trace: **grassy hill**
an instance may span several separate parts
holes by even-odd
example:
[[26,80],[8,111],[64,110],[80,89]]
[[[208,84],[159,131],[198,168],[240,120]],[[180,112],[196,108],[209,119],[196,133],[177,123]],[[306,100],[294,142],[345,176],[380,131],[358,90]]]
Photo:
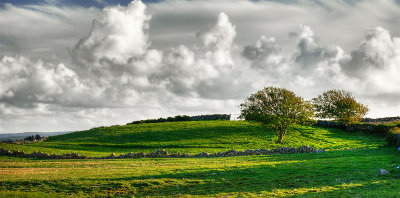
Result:
[[[329,150],[322,153],[285,154],[210,158],[151,158],[129,159],[42,160],[0,156],[0,197],[167,197],[175,196],[180,197],[267,197],[400,197],[400,168],[400,152],[385,146],[384,137],[373,136],[360,133],[349,133],[339,130],[307,126],[295,126],[290,128],[284,146],[288,147],[306,145]],[[74,152],[92,156],[103,156],[111,153],[148,152],[164,148],[171,152],[182,152],[191,153],[224,151],[234,148],[239,150],[265,148],[275,148],[281,145],[275,143],[277,137],[272,130],[256,124],[240,121],[204,121],[202,122],[181,122],[105,127],[52,137],[42,143],[17,145],[11,144],[1,144],[0,147],[17,150],[65,153]],[[378,168],[390,171],[388,175],[378,175]]]
[[44,143],[18,145],[6,144],[1,144],[0,147],[7,148],[11,150],[23,150],[27,152],[39,151],[49,153],[69,153],[73,152],[89,156],[105,156],[111,153],[146,152],[152,152],[158,149],[165,149],[170,152],[177,152],[193,154],[204,152],[212,153],[225,151],[231,149],[241,150],[267,148],[269,149],[283,146],[290,147],[297,147],[305,145],[311,146],[315,148],[334,149],[375,147],[382,144],[382,138],[360,134],[351,134],[340,130],[298,125],[290,128],[288,133],[284,140],[284,144],[276,144],[277,137],[271,128],[264,127],[258,124],[241,121],[192,121],[187,122],[148,123],[143,124],[95,128],[90,130],[50,137]]

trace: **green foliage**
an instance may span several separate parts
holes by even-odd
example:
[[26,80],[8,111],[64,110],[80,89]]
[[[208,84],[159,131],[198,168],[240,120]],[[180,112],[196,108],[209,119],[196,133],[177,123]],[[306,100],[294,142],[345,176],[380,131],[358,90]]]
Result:
[[400,128],[396,127],[392,127],[387,131],[386,136],[386,140],[389,146],[400,146],[400,140],[398,138],[398,134],[400,134]]
[[332,129],[310,126],[294,125],[289,128],[290,133],[285,137],[287,141],[282,144],[276,143],[276,137],[272,128],[264,127],[258,123],[243,121],[191,121],[186,122],[148,123],[144,124],[104,127],[57,136],[50,137],[45,141],[41,143],[20,144],[0,144],[0,147],[12,150],[24,151],[30,153],[35,151],[39,151],[51,154],[76,153],[83,155],[95,157],[100,156],[107,156],[113,153],[119,154],[133,152],[135,153],[140,152],[150,153],[158,149],[165,149],[169,152],[176,152],[194,154],[205,152],[212,153],[223,152],[232,149],[242,150],[251,149],[261,149],[259,148],[271,149],[283,146],[290,147],[297,147],[305,145],[311,146],[315,148],[334,149],[339,149],[359,147],[376,147],[384,143],[384,138],[372,136],[367,136],[361,133],[357,133],[351,134],[338,129]]
[[252,95],[239,106],[241,110],[241,117],[246,119],[246,120],[259,122],[273,128],[278,136],[278,143],[282,143],[283,137],[286,135],[288,126],[298,123],[303,123],[309,121],[313,114],[311,105],[300,97],[298,97],[292,92],[286,89],[271,87],[267,87]]
[[336,121],[347,125],[359,123],[363,117],[368,112],[368,108],[364,105],[356,101],[354,97],[348,92],[341,90],[329,90],[320,95],[312,100],[317,117],[324,118],[331,118],[336,120]]

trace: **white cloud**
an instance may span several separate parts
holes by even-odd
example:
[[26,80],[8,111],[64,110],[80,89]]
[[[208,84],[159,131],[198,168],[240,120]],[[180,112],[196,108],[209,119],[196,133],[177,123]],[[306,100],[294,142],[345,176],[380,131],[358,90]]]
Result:
[[78,59],[77,61],[85,65],[93,64],[94,61],[98,62],[105,58],[118,63],[123,64],[127,62],[130,57],[138,57],[144,55],[148,47],[148,35],[146,32],[148,29],[148,23],[151,17],[146,12],[146,6],[140,1],[133,1],[126,7],[111,7],[103,9],[103,15],[101,21],[94,21],[92,30],[89,36],[78,43],[73,52],[74,58]]
[[[137,119],[171,116],[178,114],[233,113],[238,111],[237,106],[243,99],[256,90],[270,85],[288,88],[309,99],[328,89],[345,89],[351,91],[363,102],[369,105],[373,116],[393,115],[396,110],[400,110],[399,98],[400,53],[400,40],[390,19],[395,13],[391,1],[359,1],[351,5],[343,1],[321,2],[317,4],[309,2],[283,3],[268,1],[202,1],[167,0],[147,5],[137,0],[126,6],[108,7],[101,11],[94,8],[74,8],[51,5],[16,7],[8,4],[0,10],[0,113],[1,131],[42,130],[50,131],[79,129],[102,125],[122,124]],[[377,25],[383,26],[369,30],[359,45],[362,35],[361,31]],[[355,22],[362,20],[347,12],[351,11],[364,17],[361,24]],[[67,52],[66,47],[76,45]],[[294,32],[299,23],[303,25]]]

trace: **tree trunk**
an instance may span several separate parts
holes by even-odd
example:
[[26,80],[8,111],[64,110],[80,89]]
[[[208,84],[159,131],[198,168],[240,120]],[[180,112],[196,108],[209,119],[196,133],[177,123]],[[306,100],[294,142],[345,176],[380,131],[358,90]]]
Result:
[[281,144],[283,140],[283,136],[280,134],[279,136],[278,134],[278,139],[277,143]]
[[283,143],[283,139],[286,134],[287,130],[288,129],[279,129],[281,130],[277,132],[278,138],[278,139],[277,143],[281,143],[279,144]]

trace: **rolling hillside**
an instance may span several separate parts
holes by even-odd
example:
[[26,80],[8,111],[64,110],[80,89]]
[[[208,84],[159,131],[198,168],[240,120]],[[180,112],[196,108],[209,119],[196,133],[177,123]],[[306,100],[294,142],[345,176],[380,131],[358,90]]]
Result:
[[244,121],[189,121],[186,122],[149,123],[132,125],[105,127],[95,128],[90,130],[49,137],[49,139],[42,143],[17,145],[13,144],[1,144],[0,147],[12,150],[23,150],[27,152],[39,151],[49,153],[69,153],[73,152],[89,156],[105,156],[111,153],[146,152],[152,152],[158,149],[165,149],[170,152],[177,152],[193,154],[204,152],[214,153],[226,151],[232,149],[240,150],[265,148],[270,149],[284,146],[289,147],[297,147],[307,145],[319,149],[372,148],[385,144],[382,138],[361,134],[351,134],[340,130],[298,125],[290,128],[288,133],[284,139],[284,144],[276,144],[277,137],[272,129],[257,124]]
[[[119,159],[67,159],[49,160],[0,156],[0,197],[172,197],[224,197],[228,196],[239,197],[400,197],[400,190],[400,153],[392,148],[384,147],[385,143],[384,138],[360,133],[349,133],[339,130],[299,125],[290,128],[283,145],[276,144],[276,136],[271,129],[252,123],[241,121],[193,121],[185,122],[142,124],[122,126],[104,127],[52,137],[41,143],[31,143],[20,145],[2,143],[0,147],[31,152],[35,150],[50,153],[67,153],[74,152],[91,156],[105,156],[111,153],[144,152],[151,152],[157,149],[166,149],[171,152],[184,152],[193,154],[201,152],[219,152],[234,148],[239,150],[265,148],[275,148],[279,146],[295,147],[307,145],[317,148],[325,148],[327,152],[317,153],[303,153],[207,158],[161,158]],[[378,169],[388,170],[388,174],[378,175]]]

